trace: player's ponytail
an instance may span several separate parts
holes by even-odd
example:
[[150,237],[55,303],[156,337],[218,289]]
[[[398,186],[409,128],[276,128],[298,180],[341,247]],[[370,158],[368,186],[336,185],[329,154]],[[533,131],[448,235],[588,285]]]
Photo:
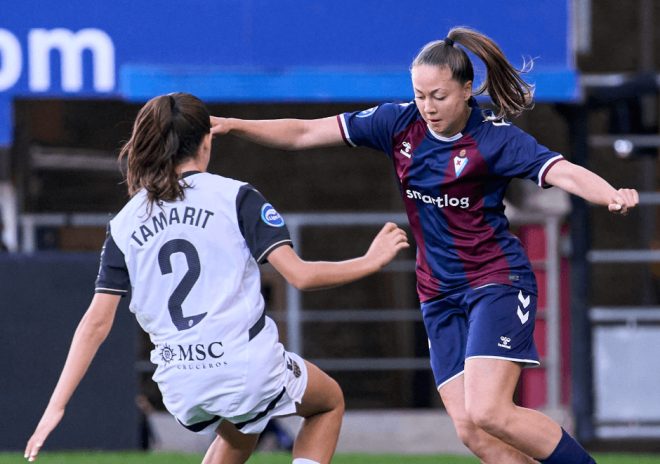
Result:
[[127,169],[126,176],[130,197],[143,189],[147,190],[148,209],[149,215],[154,203],[175,201],[184,198],[185,183],[181,185],[176,168],[180,164],[196,157],[200,145],[204,136],[210,133],[210,117],[207,109],[199,99],[187,93],[176,93],[153,98],[139,112],[134,125],[132,136],[122,149],[119,157],[120,161],[127,156]]
[[454,42],[460,44],[483,61],[486,66],[487,74],[485,81],[474,91],[473,95],[487,94],[499,109],[498,118],[503,117],[507,114],[517,115],[532,106],[534,87],[523,80],[520,75],[530,71],[533,65],[533,61],[525,62],[521,70],[514,68],[497,45],[489,38],[484,35],[465,27],[452,28],[447,37],[449,41],[435,41],[428,44],[421,50],[413,62],[411,68],[417,65],[425,65],[442,67],[447,65],[452,73],[452,78],[462,84],[474,79],[474,69],[468,56],[462,48],[455,46]]

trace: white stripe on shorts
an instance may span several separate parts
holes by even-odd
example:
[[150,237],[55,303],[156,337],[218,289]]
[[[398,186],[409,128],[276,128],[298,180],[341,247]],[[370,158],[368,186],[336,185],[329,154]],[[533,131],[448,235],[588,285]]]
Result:
[[481,358],[492,359],[499,359],[508,361],[525,363],[526,365],[523,367],[536,367],[540,366],[540,362],[535,360],[512,358],[497,356],[478,355],[476,356],[471,356],[465,359]]
[[462,371],[448,379],[442,383],[437,387],[438,392],[439,390],[439,389],[454,379],[464,374],[464,371]]

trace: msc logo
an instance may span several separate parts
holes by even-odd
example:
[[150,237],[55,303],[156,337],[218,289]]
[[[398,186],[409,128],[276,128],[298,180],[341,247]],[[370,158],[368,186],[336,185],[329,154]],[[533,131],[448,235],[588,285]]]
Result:
[[284,226],[284,220],[271,204],[267,203],[262,206],[261,213],[262,220],[267,224],[273,227],[280,227]]
[[[166,366],[170,363],[189,363],[199,361],[211,361],[211,363],[224,356],[225,353],[221,342],[217,341],[209,344],[208,346],[204,344],[188,345],[178,345],[176,347],[165,344],[159,346],[160,350],[159,354],[164,365]],[[207,369],[206,365],[200,364],[201,367],[194,367],[198,365],[193,363],[192,367],[188,366],[189,369]],[[216,365],[217,368],[225,362]],[[212,363],[209,368],[213,367]]]
[[[82,29],[75,33],[67,29],[57,28],[52,30],[40,29],[31,29],[28,34],[28,79],[30,91],[43,92],[50,90],[51,78],[50,55],[53,50],[59,51],[61,59],[61,80],[62,90],[66,92],[79,92],[83,87],[83,51],[87,50],[91,51],[93,66],[93,89],[98,92],[109,92],[115,89],[115,52],[112,40],[104,31],[92,28]],[[0,29],[0,92],[9,89],[15,85],[23,71],[23,54],[20,43],[16,36],[6,29]]]

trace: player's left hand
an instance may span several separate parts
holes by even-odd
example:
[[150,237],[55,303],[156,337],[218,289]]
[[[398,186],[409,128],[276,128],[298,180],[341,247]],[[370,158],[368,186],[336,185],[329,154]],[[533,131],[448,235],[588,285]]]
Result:
[[227,134],[230,129],[229,122],[227,118],[225,118],[210,116],[211,126],[211,133],[215,135],[223,135]]
[[617,214],[626,215],[630,209],[636,206],[639,202],[639,197],[638,192],[634,189],[619,189],[616,193],[614,197],[608,207],[609,211]]
[[26,447],[24,456],[30,462],[34,461],[45,441],[48,436],[60,421],[64,413],[64,409],[53,409],[47,408],[47,409],[40,421],[32,437],[30,438]]
[[395,223],[387,222],[375,238],[365,256],[365,257],[377,265],[377,269],[381,269],[392,260],[401,249],[409,247],[406,234],[402,229],[398,228]]

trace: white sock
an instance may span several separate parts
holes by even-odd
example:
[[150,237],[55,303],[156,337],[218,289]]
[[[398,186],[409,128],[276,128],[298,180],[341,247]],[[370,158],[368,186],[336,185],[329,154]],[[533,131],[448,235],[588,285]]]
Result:
[[319,464],[318,462],[303,458],[297,458],[293,460],[293,464]]

